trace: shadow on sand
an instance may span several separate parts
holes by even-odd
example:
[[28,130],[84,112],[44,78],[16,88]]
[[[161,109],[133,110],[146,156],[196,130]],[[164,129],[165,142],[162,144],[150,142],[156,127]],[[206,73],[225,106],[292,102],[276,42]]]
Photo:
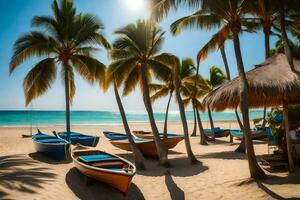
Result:
[[[272,190],[269,186],[277,186],[288,187],[287,184],[294,185],[299,185],[298,189],[299,187],[300,189],[300,169],[297,169],[294,173],[290,173],[288,176],[284,177],[272,175],[268,175],[268,177],[266,180],[260,181],[256,181],[253,179],[247,179],[242,181],[237,184],[237,186],[241,186],[249,184],[254,184],[256,183],[259,188],[271,197],[275,199],[279,199],[282,200],[287,199],[300,200],[300,196],[289,197],[289,198],[281,196],[281,195]],[[296,191],[299,192],[299,190]]]
[[87,184],[85,176],[79,172],[76,168],[73,168],[69,170],[69,171],[66,175],[66,183],[68,186],[76,196],[80,199],[84,200],[97,199],[116,200],[120,199],[121,200],[125,199],[130,200],[130,199],[139,200],[143,200],[145,199],[142,193],[138,187],[133,183],[131,185],[128,193],[126,197],[120,192],[105,184],[98,181],[93,181],[89,183],[91,184]]
[[72,162],[72,160],[70,156],[67,158],[69,159],[58,161],[46,156],[47,155],[40,154],[42,153],[34,152],[36,153],[32,153],[28,154],[30,158],[34,159],[33,160],[45,163],[54,165],[61,164],[67,164]]
[[205,171],[209,168],[208,167],[203,165],[201,162],[199,162],[195,164],[191,164],[189,159],[187,158],[177,158],[173,159],[169,159],[170,168],[169,166],[169,168],[159,165],[157,160],[151,159],[146,159],[145,162],[147,169],[142,171],[137,171],[138,174],[145,176],[164,176],[166,173],[166,171],[170,171],[173,176],[184,177],[193,176]]
[[168,169],[165,173],[165,183],[170,194],[172,200],[183,200],[185,199],[185,195],[183,190],[180,188],[178,186],[174,181],[171,175],[169,170]]
[[198,155],[195,157],[200,158],[207,158],[224,159],[230,159],[228,160],[234,159],[245,160],[247,159],[246,154],[241,153],[237,153],[233,151],[227,151],[223,152],[217,152],[209,153],[202,155]]
[[9,195],[7,192],[10,190],[16,190],[20,192],[29,193],[36,193],[35,188],[42,188],[42,184],[52,180],[57,176],[53,173],[50,173],[48,168],[44,168],[38,167],[39,163],[26,157],[26,156],[17,154],[19,155],[0,156],[0,199],[9,199]]

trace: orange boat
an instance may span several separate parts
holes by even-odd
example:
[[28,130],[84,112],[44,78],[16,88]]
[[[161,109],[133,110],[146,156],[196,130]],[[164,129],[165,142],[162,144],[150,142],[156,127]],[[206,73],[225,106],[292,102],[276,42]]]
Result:
[[[138,138],[147,139],[154,139],[154,134],[153,136],[152,132],[145,132],[139,131],[137,132],[133,131],[134,135]],[[171,133],[167,133],[167,137],[184,137],[181,135]],[[159,133],[159,134],[162,139],[164,135],[163,133]]]
[[94,149],[90,149],[80,146],[79,146],[72,150],[72,156],[73,162],[75,166],[80,172],[89,177],[105,183],[120,191],[125,195],[127,194],[132,179],[136,172],[135,166],[130,162],[116,155],[111,154],[98,150]]
[[[143,154],[145,156],[152,157],[156,157],[158,156],[155,143],[154,140],[142,139],[135,139],[134,138],[135,142]],[[178,143],[184,139],[184,137],[182,136],[175,136],[173,137],[169,137],[165,139],[162,140],[162,141],[165,145],[167,149],[171,149],[175,147]],[[132,151],[128,140],[124,141],[110,141],[112,145],[120,149],[127,151]]]

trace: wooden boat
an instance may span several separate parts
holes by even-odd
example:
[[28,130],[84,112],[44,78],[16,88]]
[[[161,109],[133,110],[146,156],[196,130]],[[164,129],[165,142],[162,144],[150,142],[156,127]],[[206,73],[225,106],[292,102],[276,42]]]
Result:
[[80,172],[89,177],[97,180],[107,184],[116,189],[120,191],[126,195],[130,186],[132,179],[136,172],[136,167],[130,162],[116,155],[110,154],[103,151],[98,150],[94,149],[90,149],[80,146],[78,146],[72,150],[71,157],[72,155],[73,162],[75,166]]
[[34,143],[36,151],[41,153],[52,158],[56,160],[65,160],[69,152],[70,144],[69,142],[63,139],[53,136],[48,135],[38,131],[38,133],[32,136],[32,140]]
[[[252,141],[253,140],[259,140],[267,138],[267,136],[265,132],[263,131],[259,131],[251,130]],[[243,131],[239,130],[231,130],[230,133],[233,137],[237,137],[236,138],[241,140],[243,137]]]
[[[155,143],[154,140],[144,139],[136,138],[138,139],[134,139],[135,142],[143,154],[145,156],[152,157],[156,157],[158,156]],[[178,143],[184,139],[184,137],[182,136],[177,136],[175,137],[169,137],[165,139],[162,140],[167,149],[171,149],[175,147]],[[123,140],[121,141],[110,141],[112,145],[120,149],[127,151],[132,151],[128,140]]]
[[[217,137],[228,137],[230,134],[230,130],[228,129],[222,129],[218,127],[214,128],[214,136]],[[211,136],[212,134],[212,133],[211,129],[204,129],[204,134],[207,136]]]
[[[99,141],[99,136],[97,136],[87,135],[75,132],[70,132],[70,140],[73,145],[77,144],[81,144],[81,145],[93,147],[97,146],[97,145]],[[67,136],[67,132],[61,132],[57,134],[59,135],[58,136],[63,139],[68,140]]]
[[103,131],[105,137],[111,140],[123,140],[127,139],[127,135],[125,134],[113,132],[105,131]]
[[[153,136],[152,132],[146,132],[142,133],[140,132],[138,133],[134,133],[134,134],[137,138],[146,139],[154,139],[154,134]],[[184,136],[176,134],[168,133],[167,132],[167,137],[174,137],[179,136],[183,137]],[[160,137],[163,138],[164,136],[164,134],[163,133],[159,133]]]

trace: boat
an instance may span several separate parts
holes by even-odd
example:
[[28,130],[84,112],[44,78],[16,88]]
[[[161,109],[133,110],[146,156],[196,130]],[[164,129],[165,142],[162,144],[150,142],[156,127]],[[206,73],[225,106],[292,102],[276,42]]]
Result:
[[89,148],[84,147],[77,145],[72,151],[71,155],[73,162],[75,166],[80,172],[86,176],[97,180],[107,184],[123,193],[125,196],[129,189],[132,179],[136,172],[136,167],[130,162],[116,155],[105,152],[100,150]]
[[[261,140],[267,138],[267,136],[265,132],[260,130],[251,130],[252,141],[253,140]],[[240,130],[230,130],[230,134],[234,137],[236,137],[236,138],[241,140],[243,138],[243,134],[244,132]]]
[[[155,141],[152,139],[147,139],[135,138],[134,140],[136,144],[144,156],[151,157],[158,157],[158,153],[157,153]],[[182,136],[172,136],[174,137],[169,137],[165,139],[162,139],[162,141],[166,147],[167,149],[171,149],[175,147],[178,143],[184,139],[184,137]],[[120,141],[110,141],[112,145],[120,149],[127,151],[132,151],[130,144],[128,140],[124,140]]]
[[125,134],[113,132],[105,131],[103,131],[105,137],[111,140],[123,140],[127,139],[127,135]]
[[[214,136],[217,137],[228,137],[230,134],[230,130],[228,129],[221,129],[220,127],[216,127],[215,129],[214,127]],[[212,136],[212,132],[211,129],[204,129],[204,134],[207,136]]]
[[[80,144],[85,146],[96,147],[99,141],[99,136],[97,136],[87,135],[75,132],[70,132],[70,140],[71,144],[75,145],[76,144]],[[60,132],[59,131],[58,136],[63,139],[68,140],[67,132]]]
[[[153,136],[152,132],[135,131],[134,131],[133,130],[134,135],[138,138],[147,139],[154,139],[154,134]],[[180,136],[184,137],[182,135],[170,133],[167,133],[167,137],[173,137]],[[159,133],[160,137],[162,138],[164,137],[164,133]]]
[[38,131],[39,132],[32,136],[32,140],[35,146],[36,151],[43,154],[56,160],[62,160],[66,159],[69,154],[70,143],[64,139],[49,135],[43,133],[38,130]]

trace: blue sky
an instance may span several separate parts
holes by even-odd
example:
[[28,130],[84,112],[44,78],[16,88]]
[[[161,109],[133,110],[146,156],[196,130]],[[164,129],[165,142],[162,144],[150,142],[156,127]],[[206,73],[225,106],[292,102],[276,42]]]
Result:
[[[1,18],[0,23],[1,30],[0,37],[0,110],[4,110],[26,109],[22,84],[23,79],[36,60],[32,60],[22,64],[10,77],[8,70],[9,63],[12,53],[13,42],[21,35],[31,30],[30,23],[33,16],[40,15],[47,15],[51,14],[51,0],[0,0],[0,7]],[[147,18],[149,14],[146,8],[142,7],[137,9],[133,9],[124,2],[129,0],[75,0],[75,4],[78,12],[88,12],[98,16],[105,25],[105,35],[110,42],[114,40],[113,31],[130,23],[134,23],[138,18]],[[187,30],[177,37],[173,37],[169,31],[169,25],[177,19],[193,12],[192,10],[182,9],[176,12],[171,12],[168,17],[160,23],[161,27],[166,31],[165,40],[162,51],[172,53],[182,58],[189,57],[195,59],[197,52],[210,38],[215,31]],[[97,85],[90,85],[76,75],[76,95],[72,107],[73,110],[117,110],[117,109],[112,89],[105,93],[100,90]],[[256,34],[242,34],[240,38],[241,42],[242,53],[246,70],[252,69],[254,65],[263,61],[264,57],[264,35],[260,32]],[[62,82],[59,75],[57,79],[50,90],[45,94],[34,101],[31,107],[34,109],[55,110],[63,110],[65,106],[64,101],[64,91]],[[125,108],[129,110],[144,110],[144,107],[140,91],[137,87],[135,92],[128,96],[123,98]],[[200,69],[202,76],[207,77],[210,66],[215,65],[223,68],[223,64],[220,53],[210,53],[207,60],[201,64]],[[228,41],[226,44],[226,50],[232,76],[233,77],[237,76],[237,71],[232,42]],[[164,110],[167,102],[166,99],[161,99],[154,104],[154,110]],[[98,52],[96,57],[104,63],[109,64],[106,51]],[[173,101],[170,108],[177,111],[177,105]],[[272,38],[271,41],[272,47],[276,38]]]

